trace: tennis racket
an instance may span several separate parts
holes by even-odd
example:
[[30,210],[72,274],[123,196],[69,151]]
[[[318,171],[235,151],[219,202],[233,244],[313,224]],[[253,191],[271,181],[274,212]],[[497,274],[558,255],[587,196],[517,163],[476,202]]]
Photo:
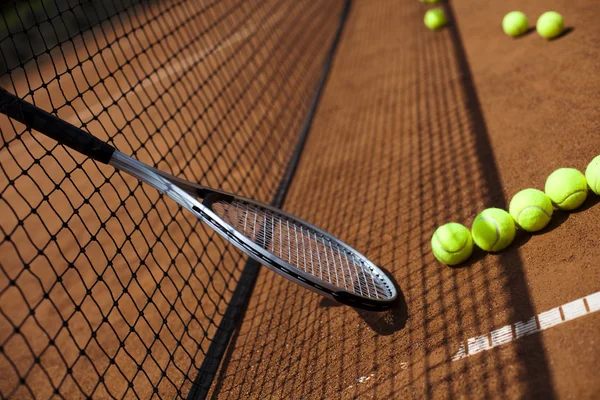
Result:
[[150,185],[176,202],[202,220],[232,244],[260,263],[300,285],[343,304],[372,311],[381,311],[391,308],[397,296],[396,288],[383,271],[361,254],[340,240],[300,219],[281,210],[247,198],[209,188],[178,178],[149,166],[120,152],[109,144],[0,88],[0,112],[76,151],[99,162],[110,165]]

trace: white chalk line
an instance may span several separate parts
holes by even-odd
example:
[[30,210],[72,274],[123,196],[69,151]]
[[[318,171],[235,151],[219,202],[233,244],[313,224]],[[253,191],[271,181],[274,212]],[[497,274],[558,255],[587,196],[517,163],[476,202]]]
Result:
[[[264,25],[252,27],[232,35],[230,39],[220,44],[218,50],[205,50],[172,63],[171,65],[160,68],[146,78],[132,86],[124,93],[126,96],[137,92],[142,89],[157,83],[170,76],[192,66],[200,61],[212,52],[215,53],[238,43],[257,31],[260,28],[271,25],[281,20],[285,14],[284,11],[279,11],[268,18]],[[75,125],[81,122],[87,123],[110,107],[118,103],[109,96],[106,96],[93,105],[80,112],[76,110],[72,116],[66,119],[67,122]],[[29,146],[34,139],[31,135],[21,138],[21,143],[16,142],[9,152],[7,148],[0,150],[0,163],[4,162],[10,158],[16,158],[25,152],[25,147]]]
[[519,321],[513,324],[504,326],[486,334],[470,338],[463,342],[457,353],[452,357],[452,361],[456,361],[491,349],[514,341],[521,338],[581,317],[595,312],[600,310],[600,291],[570,302],[541,313],[526,320]]

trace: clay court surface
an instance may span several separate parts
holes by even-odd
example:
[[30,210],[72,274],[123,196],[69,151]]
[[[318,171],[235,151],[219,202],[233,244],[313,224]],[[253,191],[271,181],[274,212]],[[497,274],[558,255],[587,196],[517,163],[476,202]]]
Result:
[[[379,314],[363,312],[327,301],[262,268],[242,320],[225,355],[210,394],[218,398],[538,398],[591,399],[600,396],[600,311],[600,227],[600,197],[591,194],[578,212],[556,212],[549,226],[536,235],[520,233],[507,251],[492,255],[477,250],[469,262],[455,269],[436,262],[428,244],[436,227],[451,220],[470,226],[474,217],[486,207],[507,208],[512,195],[527,187],[543,188],[547,176],[558,167],[583,169],[600,151],[600,53],[599,2],[590,1],[487,2],[458,0],[443,4],[451,17],[450,26],[439,32],[428,31],[421,21],[427,6],[415,0],[354,0],[319,107],[283,208],[346,241],[390,273],[403,296],[395,311]],[[99,399],[127,385],[126,378],[155,382],[171,345],[188,340],[190,354],[177,354],[184,366],[172,360],[162,396],[170,397],[187,374],[192,381],[207,342],[184,329],[185,324],[169,313],[170,297],[147,289],[174,271],[164,260],[180,259],[178,274],[170,279],[164,292],[194,302],[194,291],[226,291],[220,302],[202,310],[188,310],[179,302],[178,311],[202,320],[217,320],[230,300],[244,257],[154,191],[87,160],[76,172],[84,182],[77,188],[67,185],[45,203],[58,216],[81,210],[70,223],[79,236],[62,230],[40,258],[33,246],[17,248],[13,243],[44,243],[50,239],[39,220],[27,220],[38,238],[13,238],[0,249],[2,269],[16,273],[29,261],[49,282],[21,281],[22,295],[0,297],[4,318],[26,318],[25,298],[42,298],[38,287],[52,285],[57,276],[45,273],[44,257],[63,258],[66,271],[82,243],[98,242],[85,262],[78,258],[80,274],[65,277],[67,289],[54,293],[54,306],[39,309],[41,326],[50,329],[72,311],[69,296],[83,298],[86,289],[78,281],[92,282],[109,261],[105,256],[118,247],[124,252],[109,263],[127,265],[144,260],[147,265],[123,302],[121,315],[110,314],[115,331],[98,333],[101,343],[79,367],[79,381],[93,388],[95,375],[84,376],[93,363],[109,369],[109,357],[100,348],[115,346],[139,313],[137,308],[151,298],[156,305],[145,310],[148,329],[159,325],[166,314],[174,330],[144,374],[116,372],[96,395]],[[182,78],[171,81],[175,92],[211,72],[196,66],[190,76],[183,75],[196,58],[219,60],[244,49],[235,45],[253,40],[252,50],[267,43],[257,60],[230,73],[248,73],[247,81],[275,74],[261,69],[261,61],[285,52],[300,55],[282,58],[281,64],[297,63],[298,98],[279,98],[276,80],[266,96],[284,110],[303,110],[311,88],[301,85],[319,74],[307,53],[321,61],[324,50],[295,30],[285,46],[269,51],[269,40],[290,10],[272,3],[263,13],[261,26],[224,39],[218,53],[202,54],[202,45],[187,54],[183,38],[147,54],[149,65],[165,65],[162,74],[144,74],[144,56],[128,63],[126,47],[100,59],[123,65],[122,73],[76,100],[82,102],[60,110],[58,115],[107,139],[121,132],[116,145],[129,154],[143,146],[138,158],[186,178],[269,202],[296,138],[285,138],[281,146],[270,148],[271,136],[256,133],[264,122],[275,130],[295,113],[275,115],[241,101],[257,119],[237,119],[227,106],[253,88],[233,88],[207,112],[208,130],[220,130],[220,114],[231,113],[228,130],[244,132],[233,139],[212,135],[199,157],[193,137],[187,146],[167,134],[156,140],[147,132],[190,125],[203,98],[180,99],[155,92],[162,79]],[[9,219],[42,200],[43,192],[65,173],[55,164],[47,176],[33,167],[30,179],[17,181],[18,191],[4,191],[1,204],[3,233],[16,223]],[[518,9],[528,14],[531,26],[544,10],[561,11],[569,28],[564,36],[549,42],[532,32],[515,40],[502,34],[499,23],[506,12]],[[91,321],[72,319],[73,333],[63,338],[63,351],[77,359],[78,347],[89,340],[88,325],[97,326],[119,296],[107,286],[96,286],[93,302],[82,305]],[[28,154],[26,136],[0,150],[4,181],[11,179],[53,146],[51,140],[32,143]],[[48,92],[61,104],[88,83],[84,79],[98,63],[91,61]],[[116,354],[126,363],[144,358],[144,345],[153,336],[136,322],[138,335],[128,343],[133,355]],[[339,1],[322,8],[308,8],[296,25],[326,23],[318,16],[341,12]],[[201,258],[223,268],[207,285],[194,263]],[[34,393],[48,395],[47,374],[39,370],[28,379]],[[56,158],[74,167],[85,159],[58,148]],[[168,127],[152,116],[183,108]],[[151,24],[147,35],[125,45],[147,47],[153,42]],[[2,116],[0,128],[6,142],[15,128]],[[34,343],[43,328],[31,325],[23,333]],[[211,96],[225,90],[226,78],[213,80]],[[61,390],[81,398],[77,384],[66,382]],[[91,235],[114,212],[120,218],[101,227],[104,237]],[[0,377],[0,390],[15,385],[16,376]],[[115,284],[132,274],[104,276]],[[35,103],[51,111],[50,101],[38,98]],[[47,365],[59,360],[58,354],[47,352]],[[108,178],[98,197],[93,196],[95,187]],[[22,389],[14,398],[28,398],[32,393]],[[253,146],[268,148],[268,154],[253,151]],[[5,323],[0,339],[11,335]],[[201,175],[210,164],[216,171]],[[136,395],[150,397],[142,388]],[[133,227],[137,239],[127,236]],[[55,217],[56,231],[63,222]]]

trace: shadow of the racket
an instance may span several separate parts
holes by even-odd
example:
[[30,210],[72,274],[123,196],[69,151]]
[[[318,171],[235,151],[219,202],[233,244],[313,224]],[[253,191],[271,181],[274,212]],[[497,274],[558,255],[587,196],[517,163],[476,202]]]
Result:
[[[381,312],[377,312],[369,311],[357,308],[352,308],[365,322],[370,328],[378,334],[384,336],[390,335],[403,329],[406,325],[409,316],[407,303],[403,293],[393,275],[383,267],[378,266],[387,276],[391,280],[397,291],[397,298],[393,306],[388,310]],[[340,307],[344,305],[325,297],[319,302],[319,306],[324,308],[335,307]]]

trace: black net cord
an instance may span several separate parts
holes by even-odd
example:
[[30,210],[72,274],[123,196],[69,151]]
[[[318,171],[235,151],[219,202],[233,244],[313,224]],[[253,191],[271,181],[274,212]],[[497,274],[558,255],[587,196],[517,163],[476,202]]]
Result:
[[[245,265],[231,300],[219,325],[214,340],[209,347],[203,362],[198,372],[188,396],[188,400],[198,400],[205,399],[210,392],[211,387],[215,384],[218,391],[218,383],[214,382],[219,367],[227,360],[223,358],[228,347],[234,343],[233,334],[242,321],[258,275],[260,264],[254,260],[249,258]],[[323,65],[323,70],[296,146],[271,203],[273,207],[282,208],[299,162],[323,92],[325,88],[337,48],[345,26],[352,4],[352,0],[346,0],[340,15],[340,22],[336,33]]]

